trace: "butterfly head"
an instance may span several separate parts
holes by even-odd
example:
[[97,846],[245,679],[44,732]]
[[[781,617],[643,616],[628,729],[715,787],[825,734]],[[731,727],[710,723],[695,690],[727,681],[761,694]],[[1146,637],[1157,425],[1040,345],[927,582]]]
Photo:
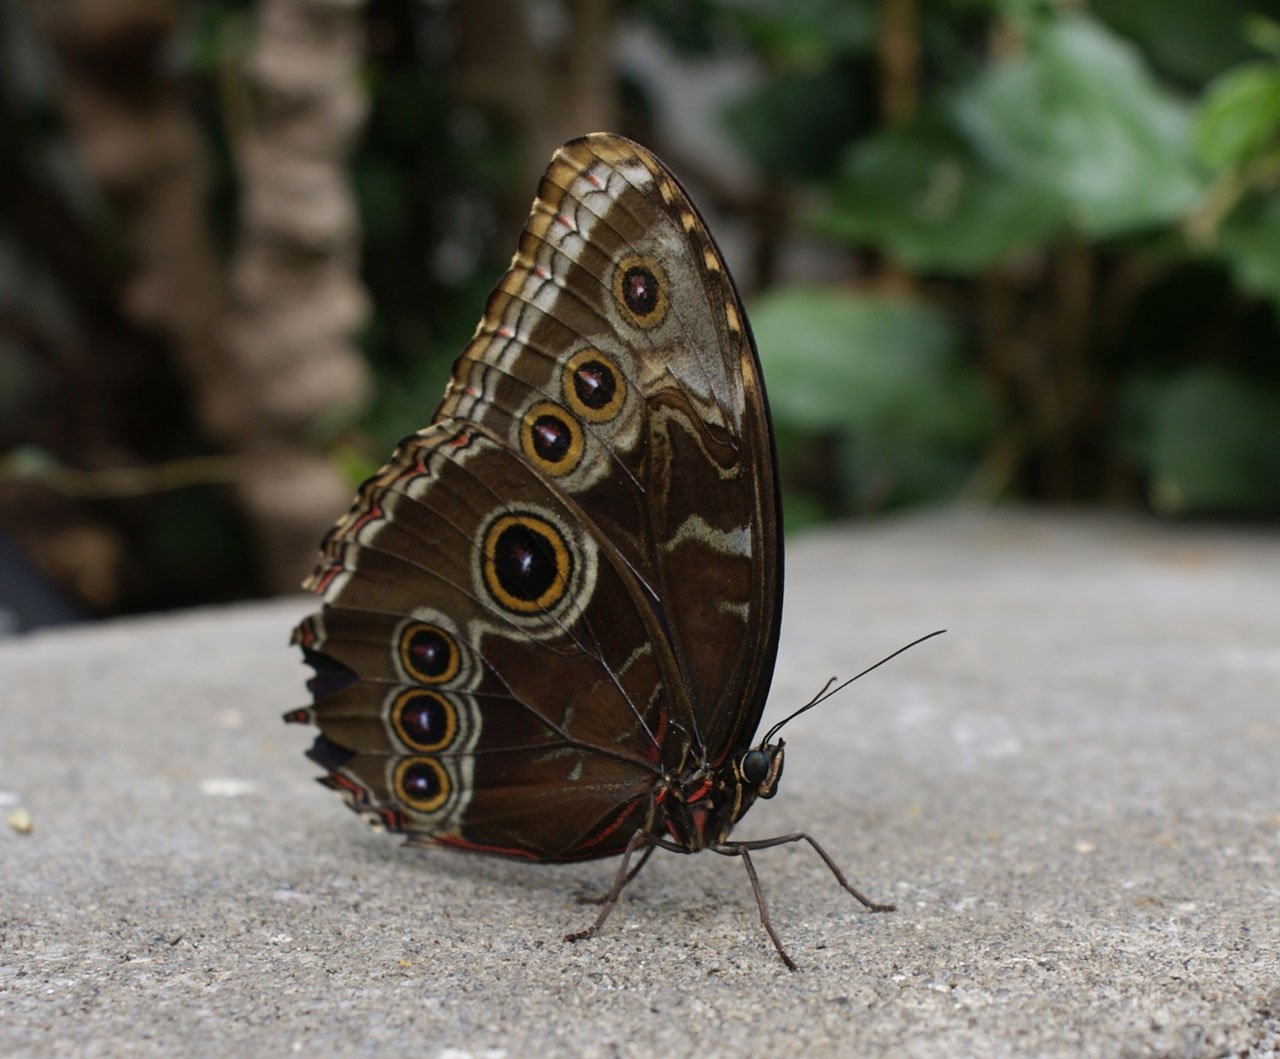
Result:
[[749,750],[735,761],[735,772],[737,780],[742,784],[753,789],[756,797],[767,799],[771,798],[777,793],[777,785],[783,770],[785,741],[780,739],[777,743],[762,743],[759,747]]

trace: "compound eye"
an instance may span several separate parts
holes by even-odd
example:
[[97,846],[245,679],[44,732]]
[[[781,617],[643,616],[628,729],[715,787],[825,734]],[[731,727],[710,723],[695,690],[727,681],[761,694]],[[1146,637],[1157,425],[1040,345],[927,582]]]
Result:
[[745,781],[753,786],[758,786],[765,781],[769,774],[770,768],[770,756],[765,750],[755,749],[745,754],[741,760],[739,768],[742,776]]

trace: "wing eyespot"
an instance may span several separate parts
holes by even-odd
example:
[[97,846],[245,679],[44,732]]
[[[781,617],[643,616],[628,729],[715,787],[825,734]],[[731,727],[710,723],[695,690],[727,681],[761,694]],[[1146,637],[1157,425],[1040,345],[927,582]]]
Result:
[[561,476],[572,472],[581,461],[584,449],[582,430],[579,424],[556,405],[549,402],[540,402],[529,409],[522,418],[520,437],[521,449],[528,460],[542,471],[554,476]]
[[616,303],[630,322],[641,329],[650,330],[660,325],[665,317],[669,303],[667,278],[665,272],[654,258],[632,255],[623,259],[614,270],[613,289]]
[[422,756],[412,756],[400,760],[395,766],[393,776],[393,790],[397,799],[408,808],[417,813],[432,813],[441,808],[448,800],[452,785],[443,766],[433,758]]
[[399,639],[399,660],[404,672],[416,682],[429,685],[446,683],[457,677],[461,663],[460,652],[456,641],[451,634],[436,624],[424,622],[410,622],[402,629]]
[[627,387],[625,379],[614,360],[592,347],[578,351],[565,365],[562,380],[562,391],[566,402],[572,411],[589,422],[600,423],[613,419],[621,410],[626,399]]
[[572,573],[572,561],[570,551],[560,530],[549,521],[530,513],[504,513],[491,522],[482,537],[483,571],[484,584],[494,602],[505,609],[521,614],[536,614],[553,608],[563,599],[569,587]]
[[416,751],[436,751],[445,749],[454,743],[459,731],[458,713],[451,701],[444,695],[434,690],[422,689],[409,689],[396,696],[390,710],[389,721],[397,737],[404,746]]

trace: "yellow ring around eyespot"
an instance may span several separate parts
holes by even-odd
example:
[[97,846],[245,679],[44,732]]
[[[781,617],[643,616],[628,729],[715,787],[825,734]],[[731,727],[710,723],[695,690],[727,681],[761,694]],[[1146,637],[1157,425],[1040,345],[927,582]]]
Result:
[[[394,731],[403,744],[411,749],[419,751],[435,751],[445,749],[453,743],[457,735],[458,727],[457,713],[452,703],[438,692],[418,689],[409,689],[399,694],[394,701],[390,713],[390,720]],[[426,743],[414,739],[408,732],[403,721],[403,712],[412,701],[426,696],[440,705],[444,712],[445,726],[444,736],[434,742]]]
[[[591,347],[578,351],[566,364],[562,379],[562,390],[566,401],[574,412],[589,422],[598,423],[612,419],[621,409],[626,397],[626,381],[614,360]],[[591,361],[598,361],[610,372],[614,385],[614,391],[609,401],[599,408],[592,408],[581,400],[574,384],[576,373],[582,366]]]
[[[521,448],[528,460],[540,469],[553,476],[562,476],[572,471],[580,462],[583,452],[583,438],[580,425],[560,407],[550,402],[542,402],[533,406],[525,413],[521,425]],[[566,427],[570,440],[564,456],[558,461],[548,460],[539,454],[534,443],[534,427],[538,419],[544,417],[550,417]]]
[[[393,788],[395,797],[407,807],[417,812],[428,813],[439,809],[448,800],[450,792],[450,784],[448,776],[441,764],[432,758],[422,756],[406,757],[396,764],[393,776]],[[434,773],[439,784],[439,792],[431,798],[418,798],[408,793],[404,785],[405,776],[408,770],[418,765],[425,765]]]
[[[641,329],[649,330],[658,326],[664,320],[668,307],[668,280],[665,272],[654,258],[632,255],[625,258],[619,263],[614,272],[612,287],[616,303],[627,319]],[[628,271],[637,267],[642,268],[651,273],[657,284],[657,296],[653,309],[642,315],[635,312],[628,306],[624,294],[624,280]]]
[[[445,630],[434,624],[423,622],[415,622],[406,626],[400,636],[399,655],[402,668],[412,679],[424,684],[441,684],[452,680],[458,673],[460,666],[459,649],[452,635]],[[433,632],[439,635],[445,643],[449,651],[449,658],[444,670],[440,675],[434,675],[421,671],[413,657],[410,649],[413,638],[422,631]]]
[[[567,590],[570,566],[569,552],[559,531],[545,520],[526,514],[503,516],[494,521],[485,534],[483,542],[483,574],[486,587],[501,606],[518,613],[533,614],[550,608],[560,601]],[[514,596],[502,585],[498,577],[496,552],[498,540],[505,531],[518,524],[532,531],[550,546],[555,567],[555,576],[550,586],[537,598],[528,600]]]

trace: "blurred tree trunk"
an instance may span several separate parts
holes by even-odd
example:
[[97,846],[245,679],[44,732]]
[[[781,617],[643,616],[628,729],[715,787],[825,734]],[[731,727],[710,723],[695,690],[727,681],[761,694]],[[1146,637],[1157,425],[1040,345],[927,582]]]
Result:
[[253,457],[238,487],[247,509],[253,513],[270,586],[276,590],[293,589],[314,558],[319,533],[349,501],[351,489],[305,438],[311,425],[359,407],[368,394],[367,368],[351,338],[369,311],[358,275],[358,215],[345,172],[346,159],[367,111],[357,78],[363,54],[362,0],[259,0],[257,32],[246,70],[251,90],[243,119],[230,127],[242,188],[240,237],[231,272],[231,304],[224,333],[228,358],[244,389],[240,403],[216,409],[216,430]]
[[[614,0],[568,0],[566,26],[552,43],[538,43],[547,33],[534,34],[529,20],[538,14],[526,0],[469,0],[455,4],[458,25],[457,96],[512,124],[524,151],[525,175],[519,187],[535,188],[553,149],[570,138],[589,132],[614,130],[618,115],[618,95],[614,77]],[[513,210],[517,220],[522,220],[529,206],[523,189]]]
[[207,157],[174,78],[167,72],[165,50],[188,7],[182,0],[28,0],[55,54],[62,111],[88,171],[114,209],[128,259],[123,305],[130,318],[164,336],[183,370],[203,433],[222,449],[242,457],[236,488],[257,540],[265,583],[271,590],[293,589],[312,559],[319,536],[348,498],[349,488],[304,436],[309,425],[363,400],[367,385],[363,362],[349,340],[366,309],[355,273],[356,221],[341,166],[364,111],[355,76],[362,48],[357,0],[259,0],[259,27],[248,74],[256,95],[244,121],[235,128],[242,181],[242,233],[228,285],[205,216]]
[[206,156],[173,79],[164,73],[164,47],[181,17],[184,5],[178,0],[29,0],[31,11],[51,45],[58,70],[61,110],[88,172],[116,212],[129,262],[122,298],[127,315],[142,326],[165,335],[188,380],[203,424],[214,421],[216,408],[237,402],[237,380],[229,370],[218,335],[225,305],[220,266],[204,219]]

